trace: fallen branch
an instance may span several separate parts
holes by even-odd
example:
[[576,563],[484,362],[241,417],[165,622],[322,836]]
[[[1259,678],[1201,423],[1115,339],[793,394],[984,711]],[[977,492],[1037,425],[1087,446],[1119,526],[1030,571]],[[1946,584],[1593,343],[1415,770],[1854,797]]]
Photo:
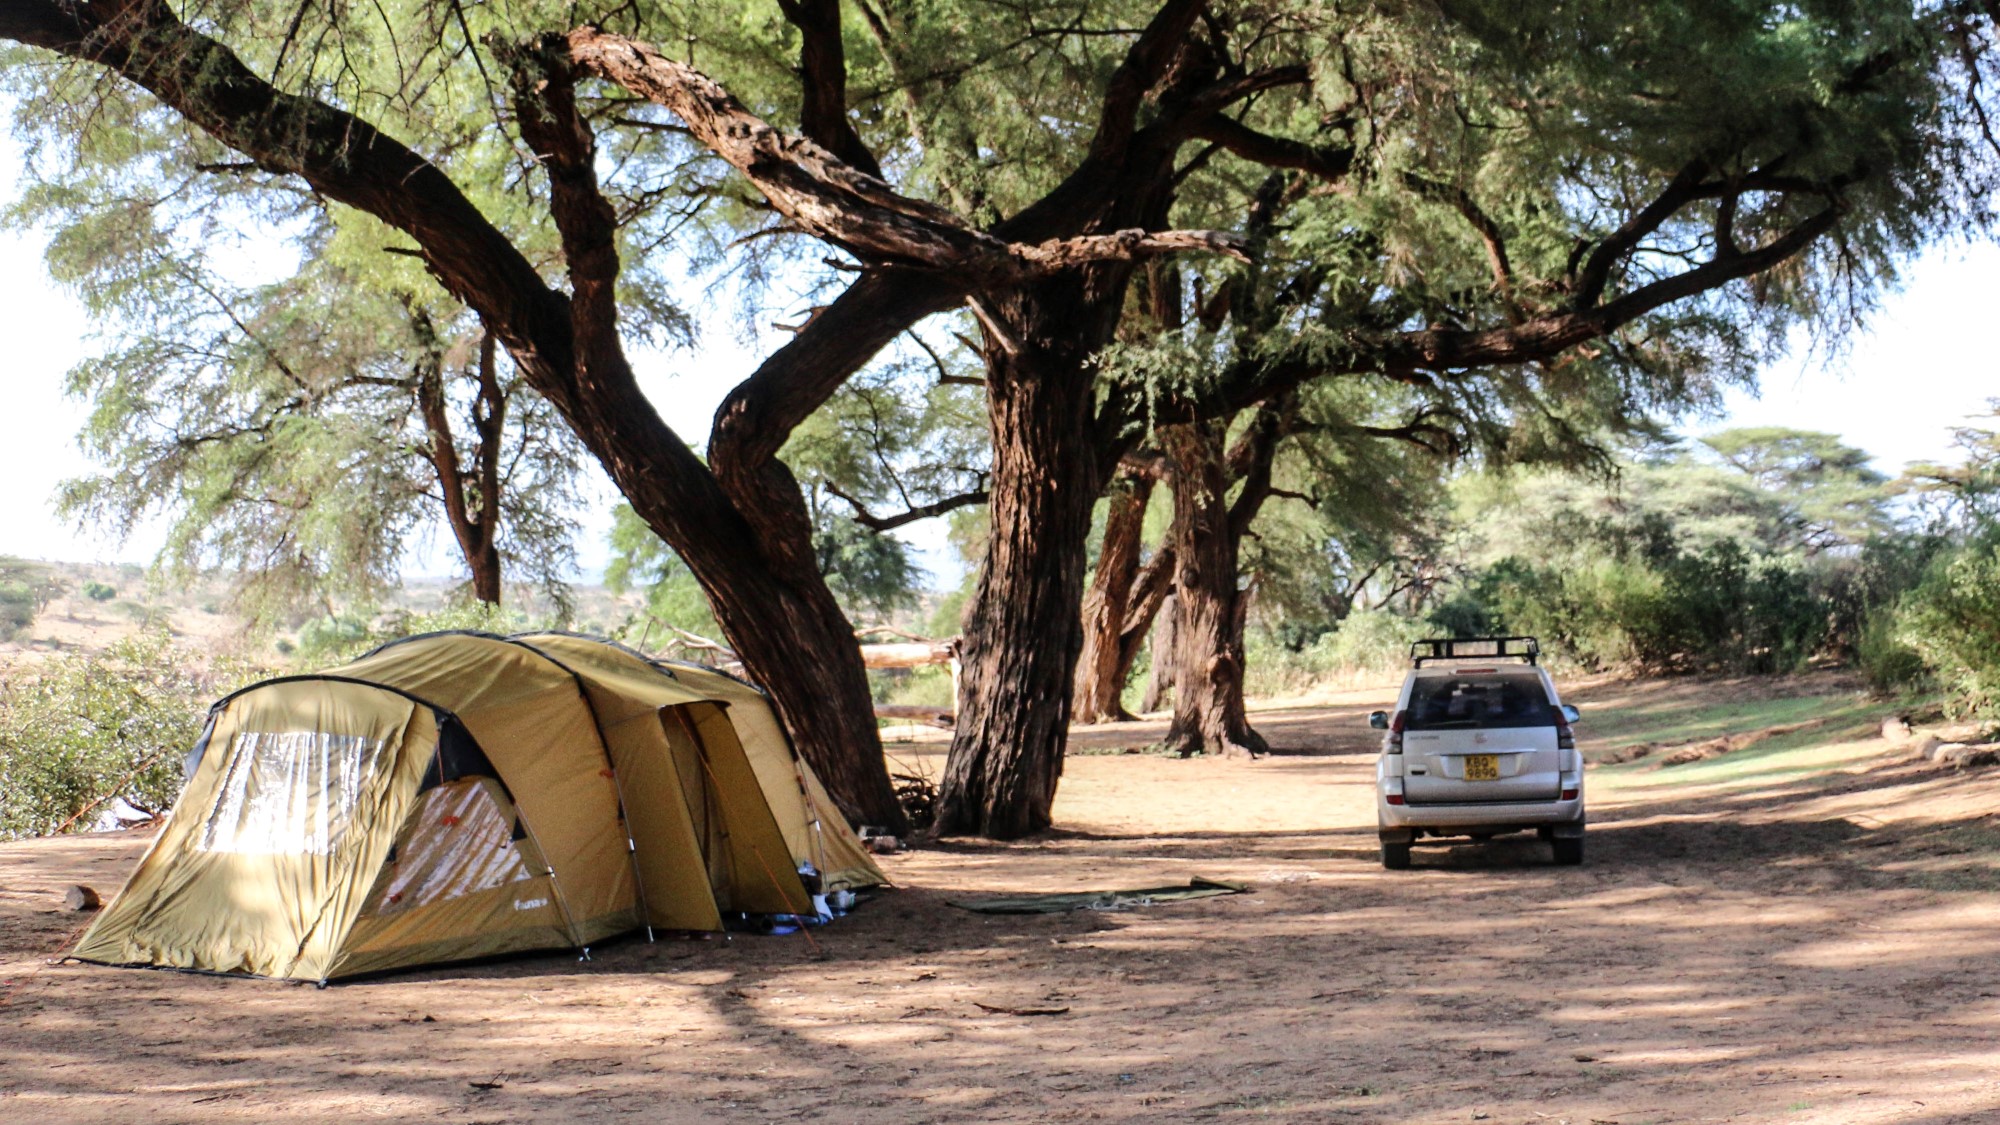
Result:
[[874,713],[877,718],[900,719],[912,720],[943,729],[952,729],[955,725],[955,712],[949,709],[914,705],[874,704]]
[[1019,1008],[989,1005],[981,1002],[974,1002],[975,1006],[989,1013],[1028,1017],[1037,1016],[1051,1016],[1065,1014],[1072,1009],[1067,1006],[1056,1008]]

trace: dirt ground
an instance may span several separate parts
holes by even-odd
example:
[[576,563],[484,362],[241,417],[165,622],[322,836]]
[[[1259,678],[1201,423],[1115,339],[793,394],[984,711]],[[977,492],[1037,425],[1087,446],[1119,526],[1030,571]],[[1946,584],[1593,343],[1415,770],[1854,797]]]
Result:
[[[1939,772],[1861,729],[1833,729],[1675,770],[1645,760],[1593,769],[1587,865],[1557,869],[1536,840],[1419,848],[1415,870],[1387,873],[1377,864],[1369,783],[1374,743],[1361,718],[1385,693],[1359,692],[1255,716],[1280,752],[1254,763],[1115,753],[1158,737],[1158,722],[1082,733],[1058,799],[1059,833],[1019,845],[952,844],[885,860],[900,888],[807,937],[611,944],[585,963],[557,954],[316,988],[43,961],[83,918],[55,910],[66,883],[114,888],[146,843],[138,834],[59,838],[0,847],[0,1122],[287,1122],[323,1120],[777,1122],[1240,1120],[1537,1125],[1715,1121],[1934,1125],[2000,1120],[2000,771]],[[1571,695],[1587,712],[1578,734],[1595,758],[1718,695],[1803,694],[1803,710],[1842,716],[1862,704],[1825,682],[1817,686],[1606,684]],[[993,893],[1149,886],[1199,875],[1245,881],[1253,893],[1112,913],[992,918],[955,909],[946,900]],[[900,747],[902,759],[935,768],[940,743]]]

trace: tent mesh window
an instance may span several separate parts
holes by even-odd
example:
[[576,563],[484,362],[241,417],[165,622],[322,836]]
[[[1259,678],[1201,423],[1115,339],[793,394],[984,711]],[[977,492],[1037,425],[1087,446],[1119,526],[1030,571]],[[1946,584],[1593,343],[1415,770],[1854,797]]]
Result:
[[374,771],[386,743],[357,736],[313,731],[245,732],[236,735],[228,769],[200,838],[200,851],[238,854],[334,854],[352,818],[365,784]]

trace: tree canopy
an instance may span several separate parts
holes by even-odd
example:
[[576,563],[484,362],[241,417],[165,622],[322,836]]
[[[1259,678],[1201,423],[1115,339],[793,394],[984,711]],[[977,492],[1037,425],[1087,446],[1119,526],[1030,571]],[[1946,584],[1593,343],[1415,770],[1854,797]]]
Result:
[[[869,823],[895,819],[848,623],[822,572],[807,494],[783,452],[790,437],[883,349],[927,318],[962,309],[976,322],[990,436],[988,551],[967,620],[966,698],[939,809],[943,829],[1011,836],[1045,827],[1062,756],[1091,509],[1120,459],[1160,425],[1204,425],[1324,379],[1376,379],[1492,404],[1560,439],[1572,416],[1630,414],[1703,397],[1719,378],[1740,377],[1793,325],[1859,316],[1905,253],[1946,234],[1985,229],[1992,186],[1984,96],[1992,13],[1954,5],[1692,0],[1531,5],[1509,0],[1377,5],[1100,0],[1044,5],[795,0],[763,5],[380,5],[373,8],[150,0],[25,0],[0,11],[0,35],[40,50],[9,57],[36,124],[84,150],[267,217],[300,205],[325,211],[359,248],[408,260],[474,316],[703,586],[722,626],[846,807]],[[671,320],[673,282],[684,263],[721,261],[757,277],[784,267],[825,286],[827,302],[723,403],[702,458],[637,392],[627,347]],[[1191,316],[1128,343],[1138,362],[1106,364],[1143,262],[1183,262],[1175,302],[1205,312],[1230,270],[1259,268],[1258,239],[1311,279],[1240,342],[1228,317]],[[1256,226],[1271,191],[1287,202],[1281,223]]]

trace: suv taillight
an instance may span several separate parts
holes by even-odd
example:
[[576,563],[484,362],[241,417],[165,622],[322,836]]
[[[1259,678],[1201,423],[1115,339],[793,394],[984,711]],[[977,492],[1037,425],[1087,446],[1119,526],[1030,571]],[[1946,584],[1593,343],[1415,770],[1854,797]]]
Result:
[[1574,750],[1575,746],[1572,728],[1564,721],[1558,719],[1556,728],[1558,739],[1558,748],[1564,750]]
[[1390,723],[1384,746],[1384,752],[1391,754],[1401,754],[1403,750],[1403,734],[1405,727],[1405,712],[1400,710],[1395,713]]

